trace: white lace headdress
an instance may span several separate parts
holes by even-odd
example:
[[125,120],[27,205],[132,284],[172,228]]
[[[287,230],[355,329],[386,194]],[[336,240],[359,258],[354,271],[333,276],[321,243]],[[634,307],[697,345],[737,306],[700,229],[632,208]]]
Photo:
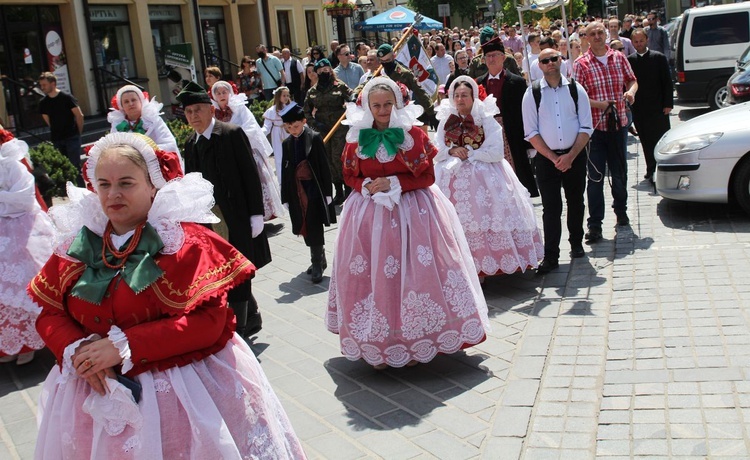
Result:
[[[114,100],[117,107],[111,107],[107,117],[109,123],[116,126],[116,125],[127,119],[122,104],[122,97],[125,93],[130,92],[136,93],[141,101],[142,106],[141,111],[141,117],[147,130],[152,125],[155,119],[160,117],[163,104],[158,102],[153,98],[149,99],[143,91],[134,85],[126,85],[117,90]],[[136,120],[130,120],[134,122]]]
[[463,75],[456,78],[452,82],[448,91],[448,97],[442,101],[437,112],[436,116],[438,120],[446,119],[453,115],[459,115],[458,111],[453,100],[455,90],[458,84],[462,82],[466,82],[472,87],[473,102],[471,114],[477,124],[481,124],[481,120],[485,118],[491,118],[500,113],[496,103],[496,98],[492,95],[488,95],[484,100],[480,100],[478,85],[471,77]]
[[[128,145],[140,152],[146,162],[149,176],[153,185],[158,189],[146,219],[158,233],[164,244],[161,253],[170,254],[177,252],[184,242],[184,234],[180,222],[210,223],[218,223],[219,219],[210,211],[214,205],[213,192],[213,185],[202,177],[201,173],[192,173],[182,176],[181,168],[175,172],[174,167],[179,167],[179,157],[175,157],[170,163],[173,168],[170,175],[178,177],[169,180],[164,176],[159,158],[164,153],[156,148],[154,142],[143,135],[131,133],[111,133],[97,141],[89,152],[89,157],[84,166],[88,177],[95,186],[96,182],[96,166],[103,152],[109,148],[118,145]],[[99,236],[103,235],[108,219],[103,210],[95,192],[74,186],[70,181],[67,185],[68,203],[53,206],[48,212],[56,228],[55,253],[62,257],[67,257],[66,253],[70,245],[84,225]]]
[[369,107],[369,92],[377,85],[387,85],[395,95],[396,103],[392,110],[389,127],[395,127],[404,129],[405,138],[411,139],[407,132],[413,127],[422,125],[418,118],[425,111],[422,107],[414,103],[404,104],[403,97],[400,89],[394,81],[386,77],[373,77],[364,87],[361,93],[361,105],[351,102],[346,104],[346,118],[342,123],[350,127],[346,137],[347,142],[357,142],[360,130],[373,128],[374,118]]

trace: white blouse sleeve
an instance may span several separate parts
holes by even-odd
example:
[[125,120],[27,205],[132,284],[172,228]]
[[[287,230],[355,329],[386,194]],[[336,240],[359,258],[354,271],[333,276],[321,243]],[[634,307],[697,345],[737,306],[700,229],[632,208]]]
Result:
[[23,164],[18,161],[11,159],[5,159],[0,164],[0,201],[0,216],[7,217],[18,217],[33,210],[37,204],[35,194],[35,184],[33,175],[29,172]]

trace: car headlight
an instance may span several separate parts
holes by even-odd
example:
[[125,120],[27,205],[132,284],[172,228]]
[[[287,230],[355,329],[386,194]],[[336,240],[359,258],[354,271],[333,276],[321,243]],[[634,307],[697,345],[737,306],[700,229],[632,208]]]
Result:
[[717,141],[724,133],[719,132],[717,133],[713,133],[688,137],[670,142],[658,151],[663,154],[681,154],[700,150],[705,148]]

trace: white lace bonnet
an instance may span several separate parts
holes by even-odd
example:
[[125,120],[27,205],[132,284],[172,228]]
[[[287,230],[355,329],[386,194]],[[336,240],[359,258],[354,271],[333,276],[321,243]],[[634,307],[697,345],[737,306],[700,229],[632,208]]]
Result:
[[496,102],[496,98],[492,95],[488,95],[484,100],[480,100],[478,86],[475,80],[468,76],[463,75],[456,78],[452,82],[448,91],[448,97],[441,102],[436,118],[439,120],[447,119],[450,115],[458,115],[458,111],[453,100],[455,90],[458,84],[462,82],[468,82],[472,89],[473,102],[471,114],[476,123],[480,123],[482,118],[493,117],[500,112]]
[[7,159],[13,161],[21,161],[24,157],[31,164],[29,153],[29,148],[27,143],[21,140],[13,138],[0,144],[0,159]]
[[396,127],[401,128],[407,133],[413,126],[420,126],[424,124],[417,119],[422,114],[424,110],[421,106],[411,103],[404,105],[403,96],[399,87],[392,79],[385,77],[374,77],[365,85],[361,93],[361,106],[357,103],[351,102],[346,104],[346,119],[341,123],[350,127],[346,137],[347,142],[357,142],[360,129],[371,129],[374,122],[374,118],[369,107],[369,94],[375,85],[385,85],[389,87],[395,96],[396,104],[392,110],[389,127]]
[[118,110],[124,113],[124,110],[122,104],[122,97],[124,93],[131,92],[135,92],[138,96],[142,104],[149,102],[142,90],[137,87],[133,85],[126,85],[118,89],[115,100],[117,104],[117,110]]
[[162,168],[162,163],[157,155],[155,143],[149,138],[144,135],[122,132],[118,132],[108,134],[97,141],[90,150],[84,166],[86,176],[92,185],[97,183],[95,172],[97,164],[103,152],[112,146],[125,145],[131,146],[137,150],[143,157],[146,163],[149,176],[153,185],[158,189],[163,188],[167,183],[170,180],[181,175],[182,171],[171,171],[170,177],[165,178]]

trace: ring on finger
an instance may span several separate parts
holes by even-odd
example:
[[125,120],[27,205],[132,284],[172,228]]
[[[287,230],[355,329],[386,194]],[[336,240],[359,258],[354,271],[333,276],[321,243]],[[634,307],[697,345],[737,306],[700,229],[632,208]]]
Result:
[[91,359],[86,359],[83,363],[83,364],[87,369],[92,367],[93,365],[93,361],[92,363]]

